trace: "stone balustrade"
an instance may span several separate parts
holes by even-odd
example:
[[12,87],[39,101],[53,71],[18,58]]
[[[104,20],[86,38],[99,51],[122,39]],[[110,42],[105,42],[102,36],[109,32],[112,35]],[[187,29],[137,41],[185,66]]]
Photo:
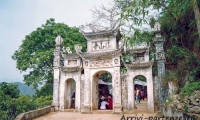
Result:
[[39,108],[41,109],[34,110],[27,112],[19,114],[15,119],[16,120],[31,120],[38,117],[42,116],[54,111],[54,107],[50,106],[46,106],[48,107]]

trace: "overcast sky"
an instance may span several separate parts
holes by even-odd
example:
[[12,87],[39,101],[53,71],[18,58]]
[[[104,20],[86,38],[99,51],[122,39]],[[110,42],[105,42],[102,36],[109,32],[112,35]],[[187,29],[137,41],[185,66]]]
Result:
[[30,34],[33,31],[38,27],[45,23],[48,18],[54,18],[56,22],[62,22],[72,27],[75,26],[79,26],[86,23],[90,23],[92,20],[92,15],[90,9],[94,8],[94,6],[99,6],[102,4],[107,5],[111,0],[0,0],[0,53],[1,57],[0,58],[0,79],[19,79],[22,83],[23,76],[20,71],[16,69],[16,61],[12,60],[11,56],[13,55],[14,51],[18,49],[26,35]]

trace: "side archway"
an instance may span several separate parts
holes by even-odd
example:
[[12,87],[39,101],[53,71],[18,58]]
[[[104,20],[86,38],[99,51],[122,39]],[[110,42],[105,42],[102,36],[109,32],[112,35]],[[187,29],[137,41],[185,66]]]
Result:
[[146,109],[147,104],[146,102],[148,101],[147,96],[148,96],[147,91],[147,86],[148,86],[146,82],[146,77],[145,77],[141,75],[138,75],[140,76],[136,76],[133,80],[134,90],[134,97],[136,101],[135,103],[138,104],[136,103],[140,103],[144,104],[142,105],[143,107],[140,106],[140,104],[136,105],[137,107],[137,109]]
[[64,92],[65,90],[64,95],[64,109],[75,109],[75,105],[76,103],[75,99],[76,95],[75,96],[76,90],[76,83],[74,79],[70,78],[66,80],[65,83],[65,88]]
[[138,76],[144,76],[142,77],[146,78],[146,82],[147,86],[146,91],[147,89],[147,107],[149,112],[154,112],[154,98],[153,85],[152,70],[151,68],[147,68],[142,70],[137,70],[131,71],[133,70],[128,70],[128,78],[127,82],[128,98],[128,107],[129,111],[134,111],[135,107],[135,97],[134,92],[135,88],[134,83],[134,78],[136,78]]

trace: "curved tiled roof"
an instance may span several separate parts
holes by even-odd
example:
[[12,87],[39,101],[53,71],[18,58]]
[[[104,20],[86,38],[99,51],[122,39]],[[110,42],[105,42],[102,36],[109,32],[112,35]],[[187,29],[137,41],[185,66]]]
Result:
[[146,68],[152,66],[153,64],[153,62],[146,62],[144,63],[132,63],[128,64],[124,63],[126,67],[136,69],[142,68]]
[[73,59],[77,59],[81,57],[76,53],[72,53],[70,54],[62,54],[63,58],[65,58],[69,60]]
[[106,52],[96,53],[86,53],[78,54],[82,57],[80,58],[85,58],[89,59],[94,58],[109,58],[110,57],[118,54],[121,53],[121,50],[115,50],[113,51]]
[[115,30],[105,30],[105,31],[91,32],[86,33],[88,32],[82,32],[83,35],[87,37],[92,36],[105,35],[111,35],[117,31]]
[[83,53],[79,52],[77,53],[81,58],[88,59],[93,59],[104,58],[102,59],[106,58],[109,58],[118,54],[122,54],[121,53],[123,49],[123,44],[119,49],[111,51],[102,52],[96,53]]
[[149,50],[147,49],[149,48],[140,48],[136,49],[130,50],[128,48],[127,52],[134,54],[132,53],[143,53]]

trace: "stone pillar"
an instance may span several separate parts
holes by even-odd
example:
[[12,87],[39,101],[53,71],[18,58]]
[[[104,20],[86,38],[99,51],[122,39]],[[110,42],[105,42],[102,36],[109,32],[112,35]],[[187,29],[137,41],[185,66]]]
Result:
[[152,76],[152,67],[146,69],[148,69],[148,72],[146,72],[147,86],[147,90],[148,94],[147,92],[148,106],[148,111],[152,112],[153,114],[154,112],[154,94],[153,89],[154,91],[153,87],[154,88]]
[[[66,81],[65,83],[65,77],[63,77],[60,77],[59,93],[59,94],[58,98],[59,96],[59,111],[64,111],[65,107],[69,106],[70,102],[69,104],[69,98],[65,96],[68,96],[66,95],[67,93],[66,94],[67,90],[67,86],[69,86],[68,82],[69,84],[69,82]],[[61,75],[62,76],[62,74],[63,74],[65,73],[61,72]]]
[[113,106],[113,113],[122,113],[122,97],[121,92],[122,94],[121,87],[122,87],[121,84],[120,69],[120,67],[114,67],[114,76],[112,81],[114,81],[114,90],[113,99],[114,97],[113,103],[114,101]]
[[60,73],[61,69],[60,69],[63,64],[61,53],[62,53],[62,46],[63,38],[62,40],[61,36],[58,36],[55,41],[56,41],[56,43],[55,48],[53,53],[54,55],[54,64],[53,62],[54,68],[53,67],[54,71],[54,79],[53,94],[53,103],[52,103],[55,108],[55,110],[58,110],[59,106],[59,91],[60,77]]
[[55,69],[57,68],[54,68],[54,78],[53,93],[53,103],[52,103],[55,108],[55,110],[58,110],[59,106],[59,80],[60,72],[59,68]]
[[80,95],[81,97],[80,91],[81,93],[80,89],[81,91],[80,81],[81,83],[81,71],[78,71],[76,78],[75,82],[76,80],[75,84],[76,82],[76,88],[75,92],[76,90],[75,99],[75,107],[76,111],[80,112],[80,108],[81,110],[80,106],[81,107],[80,101],[81,103],[81,99]]
[[121,76],[122,80],[122,100],[123,112],[125,113],[129,111],[128,108],[129,107],[128,102],[128,91],[129,93],[128,88],[128,79],[127,81],[128,75],[126,74],[121,74],[122,78]]
[[164,38],[161,36],[160,25],[159,23],[155,23],[154,28],[155,32],[155,36],[153,41],[156,48],[156,59],[158,70],[158,77],[157,81],[158,85],[159,98],[158,99],[160,104],[163,104],[165,102],[164,93],[164,86],[162,84],[162,76],[166,75],[165,74],[165,58],[163,46],[164,42]]
[[85,113],[91,113],[91,79],[93,78],[89,78],[90,74],[90,70],[89,69],[85,69],[85,77],[84,86],[85,84],[84,89],[84,101],[83,110],[80,112]]
[[133,75],[132,77],[130,71],[128,74],[130,75],[126,78],[128,78],[127,81],[128,96],[128,108],[129,112],[132,112],[130,113],[134,112],[135,107],[134,109],[135,103],[134,88],[134,84]]

